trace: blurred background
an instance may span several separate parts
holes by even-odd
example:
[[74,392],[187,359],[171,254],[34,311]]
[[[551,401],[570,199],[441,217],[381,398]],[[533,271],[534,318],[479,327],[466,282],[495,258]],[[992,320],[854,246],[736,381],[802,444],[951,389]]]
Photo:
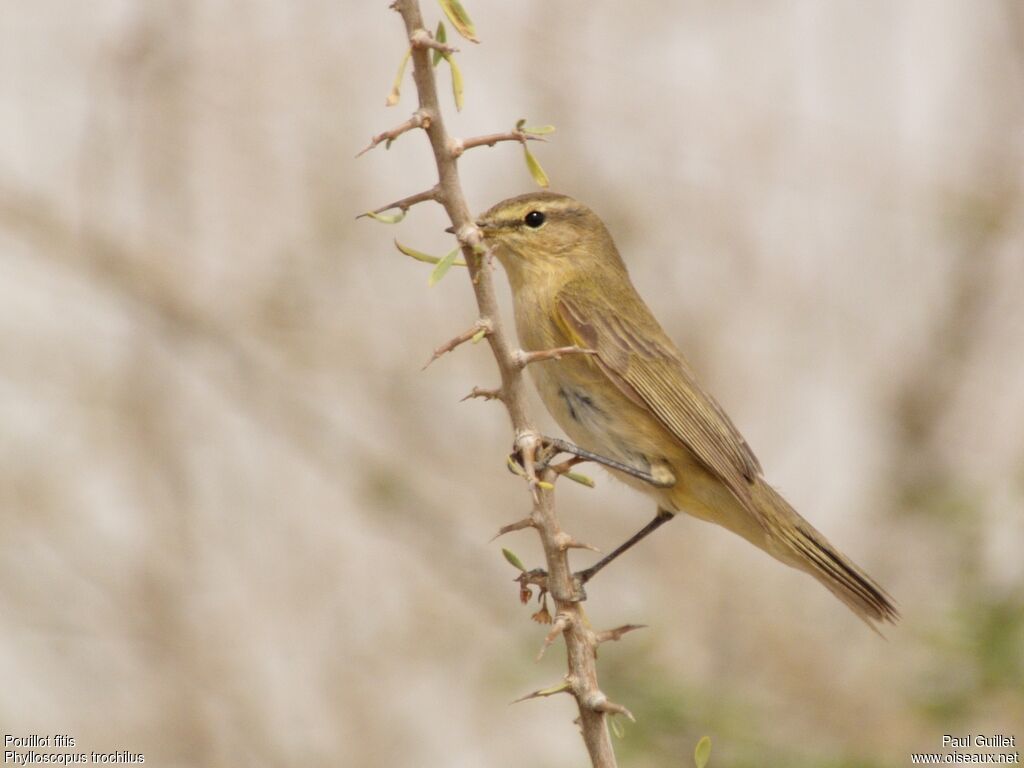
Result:
[[[395,227],[354,216],[433,184],[433,159],[418,133],[354,160],[372,135],[405,119],[416,107],[409,73],[397,108],[383,106],[404,49],[400,19],[381,2],[309,0],[42,0],[5,4],[0,20],[0,725],[6,734],[71,733],[80,749],[141,751],[153,765],[587,766],[569,697],[507,704],[560,678],[565,664],[558,646],[534,664],[545,629],[531,622],[499,550],[509,546],[531,567],[542,563],[536,536],[526,531],[489,543],[494,532],[529,508],[521,482],[503,466],[512,439],[501,407],[460,397],[498,379],[486,345],[464,347],[421,372],[432,348],[474,322],[473,294],[459,271],[428,290],[429,267],[398,254],[391,239],[437,254],[452,247],[441,212],[422,205]],[[455,116],[446,67],[438,68],[450,131],[462,136],[510,129],[519,118],[558,126],[550,144],[532,146],[557,190],[585,199],[608,223],[643,295],[756,450],[769,478],[818,527],[898,598],[905,620],[880,640],[821,587],[717,528],[682,517],[593,583],[587,609],[596,626],[651,625],[601,652],[602,687],[638,716],[616,743],[623,766],[687,765],[698,737],[712,736],[712,766],[907,766],[910,752],[940,751],[942,734],[1024,734],[1024,4],[1013,0],[637,2],[604,7],[578,1],[466,2],[483,44],[459,43],[467,106]],[[607,551],[652,515],[647,501],[593,468],[597,489],[561,483],[558,505],[566,529]],[[460,164],[473,209],[535,188],[516,144],[471,151]],[[534,400],[539,424],[558,432]],[[431,28],[441,11],[423,2]]]

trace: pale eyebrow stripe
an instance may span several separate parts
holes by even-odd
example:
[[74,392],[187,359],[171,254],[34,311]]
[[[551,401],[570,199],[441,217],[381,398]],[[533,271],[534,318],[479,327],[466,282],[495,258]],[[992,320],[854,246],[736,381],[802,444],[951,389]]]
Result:
[[502,226],[510,227],[522,225],[525,215],[533,210],[537,210],[552,217],[559,218],[577,217],[585,215],[586,210],[573,200],[567,200],[538,199],[531,202],[522,202],[512,211],[505,214],[498,222]]

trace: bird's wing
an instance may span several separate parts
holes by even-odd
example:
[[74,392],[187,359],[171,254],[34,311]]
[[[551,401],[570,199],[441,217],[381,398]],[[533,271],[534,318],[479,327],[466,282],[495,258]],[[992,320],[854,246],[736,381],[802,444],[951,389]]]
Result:
[[558,310],[565,329],[577,345],[594,350],[594,359],[605,375],[628,397],[653,415],[760,520],[760,515],[753,504],[750,486],[761,473],[759,462],[742,436],[717,402],[699,386],[686,361],[644,306],[642,317],[632,321],[602,299],[592,299],[567,285],[558,296]]

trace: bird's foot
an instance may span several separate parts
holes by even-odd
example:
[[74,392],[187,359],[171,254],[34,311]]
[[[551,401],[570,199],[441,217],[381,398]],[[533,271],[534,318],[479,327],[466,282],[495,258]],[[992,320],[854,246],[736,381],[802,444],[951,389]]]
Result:
[[[669,487],[675,484],[676,478],[664,462],[660,462],[655,465],[648,465],[648,469],[639,468],[582,448],[563,439],[545,436],[541,436],[541,446],[535,455],[534,466],[538,473],[550,467],[559,474],[563,474],[579,463],[591,461],[641,480],[657,487]],[[509,470],[520,475],[523,468],[523,458],[521,452],[517,446],[509,457]],[[562,454],[570,454],[572,458],[557,465],[552,464],[553,459]]]

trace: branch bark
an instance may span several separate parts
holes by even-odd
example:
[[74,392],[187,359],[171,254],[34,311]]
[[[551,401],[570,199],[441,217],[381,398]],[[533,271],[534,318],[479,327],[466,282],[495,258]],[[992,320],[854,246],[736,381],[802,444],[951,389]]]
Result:
[[467,150],[483,146],[492,147],[501,142],[516,142],[524,144],[528,141],[547,141],[541,137],[529,134],[519,130],[504,132],[468,138],[467,139],[453,138],[450,145],[452,155],[457,158]]
[[359,152],[356,156],[357,159],[385,141],[387,149],[390,145],[390,143],[406,132],[429,125],[430,119],[430,115],[422,110],[418,110],[410,118],[399,125],[393,128],[383,132],[373,137],[369,145]]
[[[502,379],[496,396],[505,404],[528,479],[532,502],[530,521],[541,537],[547,566],[547,587],[554,601],[567,651],[568,671],[566,678],[567,688],[577,701],[583,738],[594,768],[614,768],[616,764],[605,715],[627,711],[609,701],[598,685],[596,662],[597,639],[579,601],[567,553],[572,537],[563,532],[556,515],[553,492],[537,484],[538,480],[551,484],[557,476],[551,469],[543,469],[538,477],[533,461],[542,440],[527,409],[522,362],[500,321],[492,275],[480,253],[484,244],[460,185],[457,158],[471,142],[455,142],[448,134],[438,100],[430,47],[413,45],[411,57],[420,113],[431,116],[422,127],[429,138],[439,175],[436,199],[445,209],[461,242],[481,318],[490,318],[491,326],[486,336]],[[396,0],[392,6],[402,17],[408,40],[423,40],[426,33],[418,0]],[[521,136],[496,135],[479,140],[480,145],[505,140],[523,141]]]

